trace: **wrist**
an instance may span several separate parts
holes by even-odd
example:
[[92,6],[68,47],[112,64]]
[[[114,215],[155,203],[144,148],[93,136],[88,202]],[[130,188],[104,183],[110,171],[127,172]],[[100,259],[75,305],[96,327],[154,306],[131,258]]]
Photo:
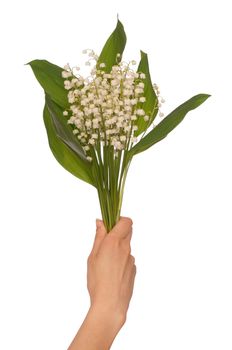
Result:
[[120,316],[105,306],[98,305],[95,304],[90,306],[90,307],[84,321],[74,339],[70,345],[68,349],[70,350],[89,349],[94,349],[109,350],[117,334],[122,326],[122,321]]
[[103,324],[106,326],[108,326],[117,333],[122,327],[125,323],[126,317],[125,315],[117,311],[114,307],[103,304],[92,304],[89,309],[88,314],[97,319]]

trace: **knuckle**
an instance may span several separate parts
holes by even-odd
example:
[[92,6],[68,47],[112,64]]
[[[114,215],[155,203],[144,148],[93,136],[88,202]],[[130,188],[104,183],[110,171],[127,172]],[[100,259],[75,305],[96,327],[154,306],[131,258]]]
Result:
[[132,226],[133,224],[133,222],[131,218],[129,217],[121,217],[121,220],[128,224],[128,225]]
[[136,263],[135,262],[135,258],[132,254],[130,257],[130,259],[132,264]]
[[93,258],[92,254],[90,254],[87,259],[87,265],[91,265],[92,263]]

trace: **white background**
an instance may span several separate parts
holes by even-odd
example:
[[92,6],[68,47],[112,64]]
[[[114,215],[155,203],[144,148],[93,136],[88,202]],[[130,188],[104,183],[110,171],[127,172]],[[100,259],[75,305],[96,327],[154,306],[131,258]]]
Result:
[[126,323],[113,344],[112,349],[201,350],[232,350],[232,286],[231,163],[231,61],[231,16],[228,1],[181,0],[173,1],[164,0],[132,2],[123,0],[113,1],[8,1],[1,4],[1,138],[1,167],[0,306],[0,350],[22,349],[27,350],[62,350],[67,348],[88,310],[89,299],[86,287],[86,260],[91,248],[95,232],[95,218],[100,216],[97,195],[94,188],[75,178],[61,167],[53,157],[48,146],[42,115],[44,99],[43,92],[26,63],[34,59],[46,59],[61,66],[68,62],[73,66],[82,60],[81,50],[90,47],[98,53],[115,26],[117,12],[124,25],[128,39],[125,58],[139,60],[139,49],[148,53],[153,81],[159,85],[166,102],[164,109],[165,114],[197,93],[208,93],[213,96],[194,111],[165,139],[133,160],[127,179],[122,215],[131,217],[134,222],[132,252],[136,259],[137,273],[134,292]]

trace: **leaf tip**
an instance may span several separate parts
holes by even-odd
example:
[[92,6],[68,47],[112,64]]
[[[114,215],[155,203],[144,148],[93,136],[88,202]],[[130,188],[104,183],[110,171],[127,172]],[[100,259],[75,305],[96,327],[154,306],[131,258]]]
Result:
[[141,59],[143,57],[147,57],[147,53],[142,50],[140,50]]
[[119,18],[119,14],[117,14],[117,24],[115,30],[121,28],[124,32],[124,27],[122,23]]
[[210,97],[212,96],[210,94],[206,94],[202,93],[203,94],[199,94],[199,98],[200,96],[203,102],[205,101]]
[[34,61],[30,61],[24,64],[25,65],[30,65],[31,67],[31,63]]

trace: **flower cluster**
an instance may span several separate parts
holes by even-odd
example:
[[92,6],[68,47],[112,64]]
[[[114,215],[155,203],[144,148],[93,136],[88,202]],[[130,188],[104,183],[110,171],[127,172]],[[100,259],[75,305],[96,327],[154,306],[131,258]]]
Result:
[[[138,128],[136,121],[141,118],[150,125],[149,121],[153,112],[145,113],[143,106],[146,100],[144,93],[144,81],[146,77],[144,73],[136,72],[130,67],[137,64],[134,60],[128,63],[120,62],[120,54],[117,55],[117,64],[113,66],[110,73],[105,73],[105,63],[97,64],[98,57],[93,50],[84,50],[83,53],[88,54],[89,58],[85,65],[91,65],[91,60],[96,61],[91,70],[91,75],[87,78],[82,77],[79,73],[80,67],[71,68],[67,63],[61,76],[64,78],[64,86],[68,93],[68,99],[70,106],[69,110],[64,111],[63,114],[68,117],[68,123],[73,125],[73,133],[76,134],[90,162],[92,160],[90,150],[91,146],[95,145],[100,141],[102,145],[113,145],[116,157],[119,151],[129,148],[137,139],[134,134]],[[157,85],[153,85],[158,97],[159,97],[159,90]],[[164,100],[159,98],[159,103],[156,108],[160,108]]]

